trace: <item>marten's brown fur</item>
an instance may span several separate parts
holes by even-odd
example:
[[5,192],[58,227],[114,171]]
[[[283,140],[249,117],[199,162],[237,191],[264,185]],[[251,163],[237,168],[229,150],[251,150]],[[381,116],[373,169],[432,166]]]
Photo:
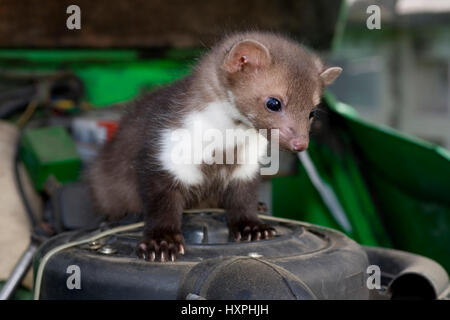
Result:
[[[230,230],[235,239],[258,240],[274,237],[275,230],[259,221],[256,211],[257,205],[256,189],[259,175],[257,167],[244,164],[202,164],[182,167],[171,163],[167,155],[172,146],[169,140],[169,133],[181,128],[192,130],[191,119],[196,119],[205,125],[222,130],[239,128],[248,129],[279,129],[281,147],[295,151],[306,149],[308,144],[311,111],[319,103],[323,88],[337,77],[342,69],[336,67],[326,69],[318,57],[310,53],[293,41],[273,33],[250,32],[235,34],[226,38],[208,52],[198,63],[191,74],[171,85],[153,92],[132,103],[121,121],[116,135],[103,148],[98,159],[89,170],[88,177],[97,210],[108,217],[120,217],[127,214],[143,212],[145,219],[144,237],[138,247],[139,256],[151,260],[174,260],[177,254],[184,253],[184,243],[181,231],[181,214],[184,209],[195,207],[204,202],[225,208]],[[282,105],[282,110],[275,112],[265,106],[268,97],[275,97]]]

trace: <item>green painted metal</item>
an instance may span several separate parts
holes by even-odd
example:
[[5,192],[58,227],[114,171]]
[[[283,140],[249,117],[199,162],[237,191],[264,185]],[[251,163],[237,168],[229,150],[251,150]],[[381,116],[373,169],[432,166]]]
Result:
[[91,65],[87,66],[79,65],[73,67],[73,69],[83,81],[87,89],[87,100],[95,106],[103,106],[132,99],[143,90],[155,88],[154,87],[169,83],[182,76],[186,73],[186,66],[171,60],[159,60],[151,61],[141,61],[130,63],[111,63],[106,66],[98,65]]
[[[346,233],[358,242],[368,245],[379,245],[390,248],[391,243],[376,211],[360,171],[352,154],[336,152],[327,145],[320,144],[312,140],[308,152],[323,181],[333,189],[352,226],[352,230]],[[294,177],[279,177],[273,179],[273,191],[272,206],[274,215],[299,220],[306,221],[344,231],[333,217],[325,205],[321,197],[311,182],[302,165],[299,163],[298,175]]]
[[61,127],[46,127],[37,129],[28,129],[23,132],[21,143],[20,156],[37,190],[42,190],[45,182],[51,176],[61,183],[67,183],[78,179],[81,167],[81,161],[76,150],[74,143],[67,130]]
[[[419,139],[408,136],[389,128],[363,121],[352,108],[335,100],[331,95],[327,95],[325,101],[330,110],[337,116],[338,124],[333,126],[340,145],[338,149],[313,141],[309,150],[310,155],[322,178],[334,190],[354,229],[347,234],[362,244],[392,247],[420,254],[434,259],[450,271],[450,154],[447,150]],[[342,230],[327,209],[302,167],[300,166],[298,175],[294,177],[273,179],[273,210],[276,215],[307,221]]]
[[33,64],[35,63],[41,65],[50,63],[54,65],[61,63],[65,64],[75,62],[102,63],[115,61],[128,62],[134,62],[139,56],[137,50],[97,50],[75,49],[69,50],[37,49],[33,50],[27,49],[4,49],[0,51],[0,61],[22,65],[25,64]]
[[17,72],[25,72],[39,74],[57,70],[71,70],[79,76],[85,85],[86,90],[85,99],[96,108],[132,99],[143,90],[149,89],[169,83],[188,73],[190,58],[197,55],[199,51],[194,49],[175,51],[168,51],[163,58],[155,59],[141,59],[138,50],[89,50],[85,49],[73,50],[38,50],[2,49],[0,53],[0,69],[13,69]]
[[[367,182],[370,187],[373,201],[377,206],[379,214],[394,246],[397,248],[422,254],[438,261],[448,270],[450,269],[450,152],[443,148],[420,139],[408,136],[390,128],[370,123],[361,119],[353,114],[342,112],[341,115],[345,125],[343,128],[351,138],[353,143],[358,149],[358,160],[363,163]],[[345,109],[340,102],[334,101],[332,97],[328,97],[329,105],[336,110]]]

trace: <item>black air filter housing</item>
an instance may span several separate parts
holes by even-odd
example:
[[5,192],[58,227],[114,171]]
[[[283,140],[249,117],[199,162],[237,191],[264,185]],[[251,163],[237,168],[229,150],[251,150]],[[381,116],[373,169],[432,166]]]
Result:
[[[199,213],[185,213],[183,217],[183,232],[186,242],[186,254],[178,258],[176,262],[161,263],[144,261],[137,258],[135,248],[142,232],[142,226],[123,232],[106,236],[93,243],[80,244],[60,251],[49,258],[43,269],[39,299],[182,299],[199,296],[206,299],[369,299],[370,293],[366,285],[368,258],[364,249],[346,236],[336,231],[304,223],[262,216],[262,220],[276,228],[278,233],[274,239],[255,242],[230,242],[224,213],[203,212]],[[72,232],[64,233],[46,242],[41,248],[35,259],[35,273],[43,256],[58,246],[93,236],[101,231],[97,230],[92,232]],[[68,277],[67,268],[73,264],[80,268],[81,289],[69,289],[66,285]]]

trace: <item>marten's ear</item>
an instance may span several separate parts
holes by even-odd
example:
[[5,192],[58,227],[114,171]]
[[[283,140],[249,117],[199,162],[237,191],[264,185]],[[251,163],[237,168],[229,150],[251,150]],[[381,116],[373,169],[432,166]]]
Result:
[[332,84],[335,80],[340,74],[343,70],[342,68],[338,67],[330,67],[323,71],[320,75],[320,77],[322,81],[325,86]]
[[262,44],[254,40],[244,40],[234,45],[230,51],[226,56],[223,65],[224,70],[230,73],[234,73],[246,70],[252,70],[263,67],[271,63],[271,57],[269,52],[267,48]]

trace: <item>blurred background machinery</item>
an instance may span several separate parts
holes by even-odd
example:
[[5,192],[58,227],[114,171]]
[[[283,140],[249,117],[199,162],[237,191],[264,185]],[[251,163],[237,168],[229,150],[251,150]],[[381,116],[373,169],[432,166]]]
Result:
[[[317,120],[314,124],[310,149],[299,158],[283,153],[279,175],[263,182],[259,198],[274,216],[304,221],[340,230],[361,244],[406,250],[432,258],[450,272],[450,199],[450,151],[450,115],[449,104],[450,10],[444,1],[419,0],[377,1],[381,14],[381,29],[368,30],[366,24],[369,1],[284,0],[216,1],[145,1],[76,1],[81,10],[81,30],[66,29],[67,7],[73,3],[65,0],[49,2],[44,9],[38,0],[23,2],[3,0],[0,4],[0,113],[4,131],[12,134],[2,143],[9,152],[2,163],[10,169],[14,147],[9,146],[22,131],[15,163],[23,162],[31,179],[31,184],[46,205],[62,185],[79,180],[82,169],[91,162],[102,143],[113,136],[125,104],[143,92],[168,83],[187,74],[194,60],[211,44],[225,33],[235,30],[257,29],[283,32],[319,52],[326,60],[343,66],[344,73],[326,94]],[[33,206],[42,232],[64,231],[64,224],[47,215],[45,206]],[[0,242],[0,249],[9,247],[9,243],[27,243],[27,236],[17,232]],[[21,253],[5,249],[10,256],[1,276],[6,277]],[[0,176],[0,181],[9,186],[14,182],[13,174]],[[25,208],[3,211],[18,212],[26,217]],[[12,223],[23,224],[24,218]]]

